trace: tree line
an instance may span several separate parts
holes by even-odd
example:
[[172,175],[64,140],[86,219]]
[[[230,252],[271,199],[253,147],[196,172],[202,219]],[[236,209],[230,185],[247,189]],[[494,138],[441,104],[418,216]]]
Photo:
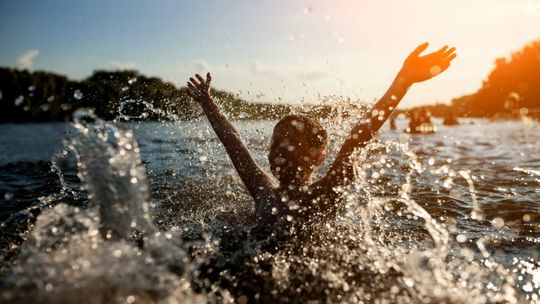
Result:
[[453,108],[460,116],[483,117],[489,117],[520,112],[524,113],[536,111],[540,111],[540,40],[526,45],[520,50],[514,53],[508,58],[497,58],[495,61],[495,66],[483,82],[481,88],[476,92],[472,94],[453,99],[451,103]]
[[[117,71],[96,71],[90,76],[80,81],[70,80],[66,76],[44,71],[29,72],[6,68],[0,68],[0,123],[19,122],[65,121],[70,119],[72,112],[81,107],[94,108],[97,115],[108,120],[125,117],[134,120],[190,120],[204,115],[199,106],[189,98],[185,87],[178,88],[173,84],[154,77],[147,77],[133,70]],[[507,58],[496,59],[494,68],[483,82],[481,88],[475,93],[453,99],[450,105],[439,104],[425,107],[436,116],[447,116],[450,112],[457,116],[488,117],[515,113],[540,112],[540,41],[533,41]],[[233,118],[260,119],[269,119],[278,118],[295,111],[307,111],[323,117],[336,113],[335,107],[347,108],[347,104],[336,105],[302,106],[250,103],[231,93],[213,89],[212,93],[226,113]]]
[[[117,71],[96,71],[90,76],[80,81],[71,80],[64,76],[49,72],[40,71],[32,72],[0,67],[0,103],[2,107],[0,114],[0,123],[21,122],[65,121],[70,119],[72,112],[79,108],[93,108],[98,116],[110,120],[124,117],[133,120],[188,120],[203,116],[202,110],[188,95],[185,87],[178,88],[173,84],[154,77],[147,77],[133,70]],[[322,116],[329,115],[332,109],[328,106],[296,106],[256,103],[250,103],[228,92],[213,89],[212,94],[227,114],[233,118],[260,119],[269,119],[281,117],[293,111],[307,110],[316,112]]]

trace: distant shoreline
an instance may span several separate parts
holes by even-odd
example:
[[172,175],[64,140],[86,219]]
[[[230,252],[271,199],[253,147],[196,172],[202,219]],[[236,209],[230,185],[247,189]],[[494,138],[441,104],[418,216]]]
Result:
[[[106,120],[112,120],[126,116],[133,120],[150,121],[187,121],[201,117],[203,113],[198,104],[190,98],[185,87],[178,88],[172,83],[164,81],[156,77],[147,77],[134,70],[114,71],[95,70],[92,75],[81,80],[70,80],[65,76],[51,72],[19,70],[0,67],[0,123],[51,122],[69,121],[72,114],[77,108],[93,108],[98,116]],[[531,42],[509,58],[498,58],[495,62],[495,67],[489,74],[477,92],[453,99],[450,104],[439,104],[420,106],[407,110],[397,110],[397,114],[408,113],[423,109],[429,112],[435,117],[517,118],[528,115],[540,120],[540,58],[540,40]],[[292,112],[309,112],[320,117],[329,117],[338,112],[347,114],[348,109],[367,108],[366,104],[350,102],[335,104],[313,104],[293,105],[247,102],[235,94],[214,89],[212,93],[224,112],[232,118],[239,119],[276,119]]]

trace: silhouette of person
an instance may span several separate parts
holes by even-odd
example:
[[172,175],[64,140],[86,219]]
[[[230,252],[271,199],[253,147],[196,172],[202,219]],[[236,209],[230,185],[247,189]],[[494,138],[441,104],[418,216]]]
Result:
[[334,216],[340,206],[339,201],[342,194],[338,189],[350,184],[354,178],[354,172],[350,157],[354,150],[365,146],[393,112],[411,85],[427,80],[446,70],[456,56],[455,49],[446,46],[435,52],[422,56],[420,55],[429,45],[425,42],[410,53],[388,90],[368,113],[379,113],[375,116],[360,120],[352,129],[348,138],[342,146],[335,160],[324,177],[316,182],[310,183],[311,176],[315,168],[323,162],[326,156],[327,136],[325,129],[314,117],[303,115],[287,115],[278,122],[273,131],[268,159],[273,177],[264,172],[254,159],[242,141],[240,135],[215,103],[210,93],[211,77],[209,72],[205,79],[198,74],[191,78],[187,84],[189,93],[202,107],[211,125],[224,146],[234,166],[254,201],[257,225],[253,230],[255,234],[265,237],[271,235],[291,235],[326,218]]

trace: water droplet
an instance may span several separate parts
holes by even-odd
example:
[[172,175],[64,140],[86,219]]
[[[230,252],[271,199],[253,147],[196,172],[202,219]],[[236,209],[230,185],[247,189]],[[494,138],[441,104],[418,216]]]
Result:
[[6,192],[4,195],[4,199],[7,201],[11,200],[14,196],[14,194],[10,192]]
[[294,201],[290,201],[288,204],[289,211],[290,210],[296,210],[300,208],[300,206],[295,202]]
[[84,97],[83,96],[82,92],[78,89],[74,91],[73,96],[76,100],[80,100]]
[[403,281],[407,286],[412,287],[414,286],[414,280],[410,278],[403,278]]
[[460,250],[461,255],[468,261],[472,261],[474,257],[474,252],[470,249],[468,248],[464,248]]
[[72,105],[70,104],[61,104],[60,107],[63,111],[67,111],[71,109],[72,107]]
[[20,95],[20,96],[16,98],[14,102],[15,106],[20,106],[24,101],[24,96]]
[[526,292],[532,292],[533,290],[533,284],[532,286],[531,282],[527,282],[527,283],[523,285],[522,289]]
[[499,229],[503,227],[504,225],[504,220],[502,218],[498,217],[494,218],[491,222],[492,226],[497,229]]
[[244,304],[248,303],[248,299],[245,295],[241,295],[238,299],[238,303],[240,304]]
[[466,236],[463,234],[459,234],[456,236],[456,240],[460,243],[463,243],[467,241],[467,236]]
[[48,282],[45,286],[46,291],[53,291],[54,287],[53,284],[49,283]]

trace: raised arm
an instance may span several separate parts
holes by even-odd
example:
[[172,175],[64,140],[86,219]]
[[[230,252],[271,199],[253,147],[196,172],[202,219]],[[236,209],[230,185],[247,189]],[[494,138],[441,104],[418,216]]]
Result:
[[372,108],[368,113],[368,118],[360,122],[353,128],[349,137],[344,143],[336,159],[330,169],[325,182],[333,186],[338,186],[343,184],[353,178],[353,170],[349,158],[356,147],[364,147],[372,138],[374,133],[378,131],[395,109],[412,84],[430,79],[444,71],[449,67],[451,61],[456,57],[455,48],[449,48],[446,46],[435,52],[422,56],[419,55],[427,48],[428,43],[426,42],[415,49],[406,59],[401,70],[398,73],[388,90],[383,96]]
[[190,96],[200,103],[209,121],[218,137],[224,146],[235,168],[252,197],[257,198],[263,193],[267,192],[272,186],[272,181],[264,171],[257,164],[242,141],[240,135],[220,110],[214,101],[209,92],[211,76],[208,72],[206,80],[198,74],[187,83]]
[[418,56],[428,47],[428,43],[426,42],[415,49],[406,59],[402,68],[397,75],[390,87],[380,100],[375,104],[369,114],[371,115],[370,122],[370,128],[372,132],[377,132],[395,109],[409,88],[414,83],[421,82],[430,79],[446,70],[449,66],[451,61],[456,57],[455,48],[449,48],[446,45],[436,52],[431,53],[423,56]]

